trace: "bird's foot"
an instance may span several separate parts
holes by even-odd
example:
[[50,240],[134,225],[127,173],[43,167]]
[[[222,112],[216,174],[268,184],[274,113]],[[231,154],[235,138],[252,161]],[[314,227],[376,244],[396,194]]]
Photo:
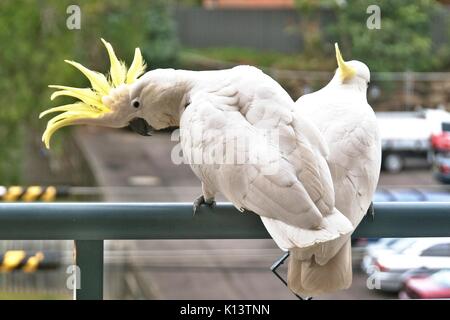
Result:
[[369,207],[366,213],[366,215],[370,215],[372,219],[373,220],[374,220],[375,214],[373,203],[374,202],[371,202]]
[[239,212],[240,211],[242,213],[253,213],[253,212],[244,208],[240,208]]
[[193,214],[194,216],[197,210],[198,210],[200,206],[204,204],[210,207],[210,208],[214,208],[216,205],[216,200],[215,202],[214,198],[208,199],[204,199],[206,198],[202,195],[201,195],[194,201],[193,206]]

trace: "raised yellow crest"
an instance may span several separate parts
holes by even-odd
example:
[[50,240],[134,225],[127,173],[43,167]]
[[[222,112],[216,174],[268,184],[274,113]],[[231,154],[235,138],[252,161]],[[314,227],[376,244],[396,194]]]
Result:
[[339,49],[339,47],[337,43],[335,43],[336,58],[338,66],[338,71],[340,75],[341,80],[344,81],[350,79],[354,76],[356,75],[356,70],[352,67],[347,64],[344,60]]
[[145,72],[146,65],[143,59],[140,49],[136,47],[133,61],[128,70],[125,63],[118,59],[111,44],[101,39],[107,50],[110,61],[110,71],[108,77],[98,72],[90,70],[77,62],[66,60],[64,61],[73,66],[83,73],[86,77],[90,81],[92,88],[78,88],[59,85],[49,85],[50,88],[59,89],[51,95],[50,99],[53,100],[60,96],[69,96],[81,100],[74,103],[55,107],[42,112],[38,117],[41,118],[48,114],[56,112],[63,112],[48,121],[46,129],[43,134],[42,139],[48,149],[50,146],[50,140],[53,134],[60,128],[74,124],[77,119],[88,118],[96,118],[111,111],[102,101],[103,97],[108,95],[112,89],[124,84],[130,84],[137,80],[139,76]]

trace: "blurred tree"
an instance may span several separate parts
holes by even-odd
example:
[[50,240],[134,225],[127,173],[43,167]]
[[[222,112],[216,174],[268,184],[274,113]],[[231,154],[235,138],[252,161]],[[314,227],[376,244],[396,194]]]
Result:
[[[64,63],[63,59],[72,59],[96,70],[106,72],[109,64],[105,51],[100,41],[100,37],[107,39],[116,49],[118,56],[125,58],[129,65],[135,47],[141,47],[150,67],[164,66],[174,62],[177,56],[177,44],[167,3],[162,0],[143,1],[119,0],[81,0],[77,2],[81,10],[81,30],[69,30],[66,25],[67,7],[73,3],[69,0],[1,0],[0,5],[0,41],[3,45],[0,51],[0,143],[1,150],[0,163],[0,185],[19,183],[22,159],[29,154],[24,153],[24,132],[37,127],[41,133],[45,122],[37,119],[38,113],[50,105],[48,84],[65,84],[73,86],[89,86],[88,81],[82,77],[78,71]],[[61,144],[55,143],[52,149],[56,152],[61,149]]]
[[113,0],[107,1],[97,0],[95,1],[87,1],[82,7],[85,17],[84,27],[90,30],[86,33],[82,32],[85,41],[95,45],[91,46],[89,60],[94,60],[98,63],[107,62],[103,65],[105,69],[108,65],[104,50],[99,41],[100,36],[111,42],[117,52],[118,56],[128,59],[132,59],[135,47],[139,46],[150,68],[173,66],[177,62],[178,54],[178,43],[175,28],[171,14],[169,2],[165,0],[140,1],[125,0]]
[[[70,50],[70,33],[63,37],[65,25],[65,7],[61,6],[60,1],[47,1],[52,3],[54,11],[41,2],[26,0],[19,1],[5,0],[0,3],[0,40],[3,44],[0,53],[0,145],[2,150],[0,161],[0,184],[19,183],[21,159],[25,156],[23,149],[24,132],[30,126],[30,120],[35,119],[41,105],[48,102],[46,84],[58,77],[64,82],[66,70],[63,72],[58,61],[66,57]],[[53,13],[60,9],[64,14],[57,15]]]
[[204,1],[202,0],[171,0],[175,3],[173,4],[176,4],[184,6],[202,6]]
[[144,30],[146,33],[148,41],[145,41],[142,48],[144,57],[152,67],[167,67],[172,66],[177,62],[178,44],[176,36],[176,31],[173,19],[170,18],[170,11],[166,0],[152,0],[152,10],[148,11],[148,22]]
[[[324,11],[331,11],[335,23],[328,23],[319,36],[321,41],[329,38],[331,42],[338,41],[345,56],[355,57],[368,63],[373,71],[431,71],[440,67],[440,61],[434,51],[431,35],[431,23],[437,10],[444,10],[435,0],[419,0],[415,1],[401,0],[396,1],[382,0],[375,3],[371,0],[350,1],[342,0],[327,0],[323,1],[309,0],[296,0],[297,6],[301,13]],[[368,6],[377,4],[381,10],[381,29],[368,29],[366,22],[370,15],[367,11]],[[333,50],[330,42],[329,51]]]
[[306,57],[307,58],[311,58],[324,53],[322,49],[323,33],[321,22],[321,18],[328,3],[328,1],[322,2],[314,0],[296,0],[295,4],[301,15],[300,22],[300,31],[303,41],[303,51]]

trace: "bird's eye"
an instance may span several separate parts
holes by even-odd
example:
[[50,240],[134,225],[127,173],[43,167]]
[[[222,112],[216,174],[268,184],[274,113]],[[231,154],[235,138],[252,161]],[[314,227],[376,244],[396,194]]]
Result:
[[370,85],[370,81],[368,81],[367,84],[368,87]]
[[135,100],[135,102],[134,100],[132,104],[134,108],[139,108],[140,104],[139,101]]

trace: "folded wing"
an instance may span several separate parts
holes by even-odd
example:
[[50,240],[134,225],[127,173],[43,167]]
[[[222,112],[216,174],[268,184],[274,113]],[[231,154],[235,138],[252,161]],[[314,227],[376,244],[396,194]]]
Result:
[[191,102],[183,114],[181,121],[181,140],[185,159],[190,163],[193,170],[207,187],[223,194],[238,208],[253,211],[261,216],[266,227],[280,247],[287,249],[294,247],[304,247],[337,238],[341,235],[352,231],[351,223],[333,206],[335,197],[331,177],[326,160],[327,150],[318,130],[307,120],[296,116],[293,102],[282,97],[278,97],[276,93],[267,94],[268,88],[261,88],[262,92],[243,106],[238,92],[231,84],[214,92],[196,94],[191,98]]

